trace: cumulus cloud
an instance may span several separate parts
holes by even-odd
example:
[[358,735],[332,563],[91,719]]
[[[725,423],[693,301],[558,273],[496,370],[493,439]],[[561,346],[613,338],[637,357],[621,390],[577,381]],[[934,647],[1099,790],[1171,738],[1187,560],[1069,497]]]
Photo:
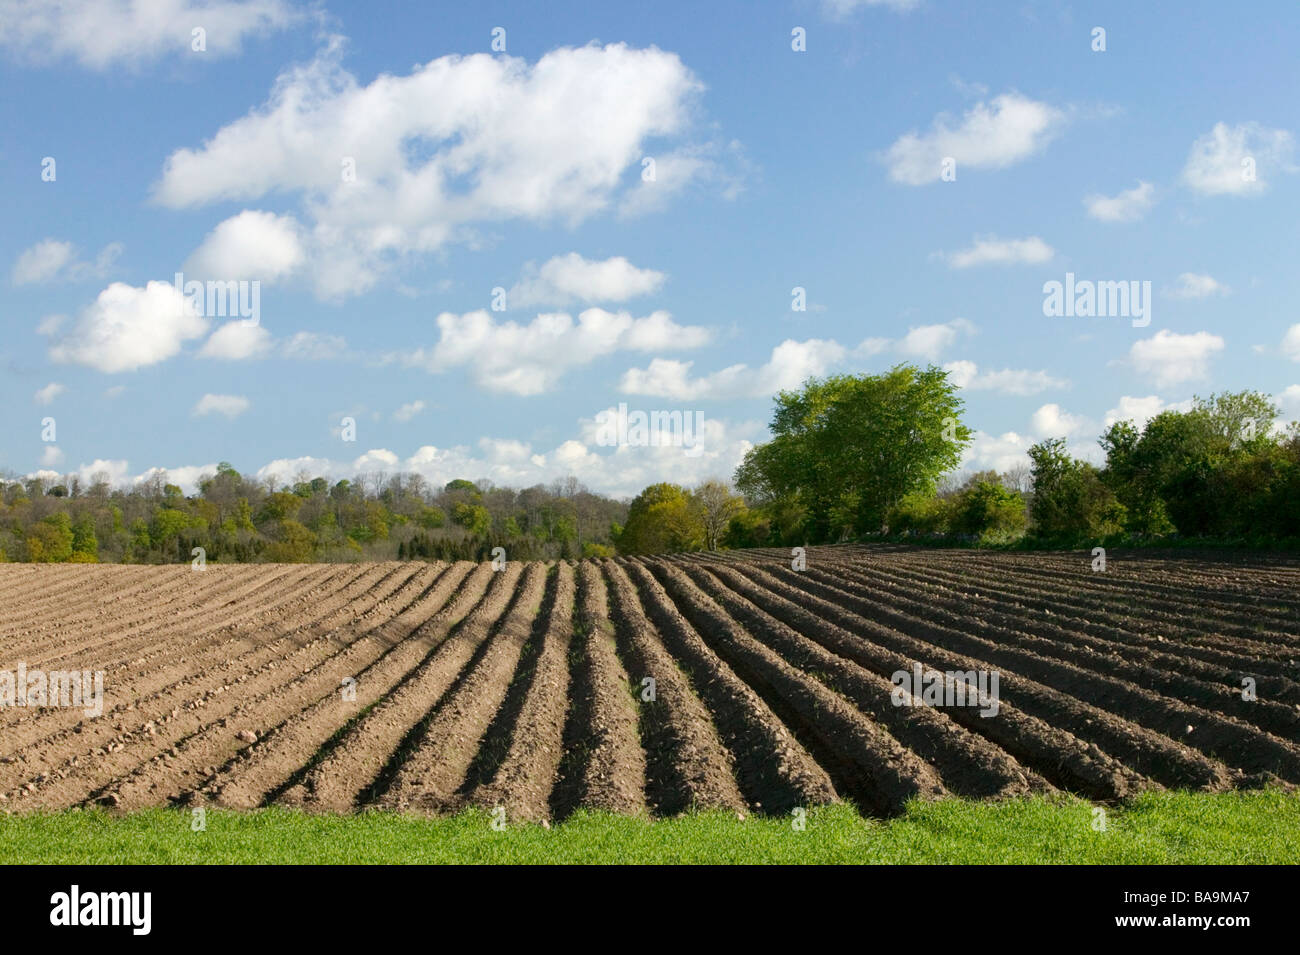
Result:
[[844,19],[862,9],[870,7],[883,7],[890,8],[898,12],[904,12],[915,8],[920,5],[921,0],[822,0],[822,6],[825,14],[833,19]]
[[[707,187],[726,201],[734,200],[743,190],[750,165],[739,142],[733,140],[724,146],[717,143],[693,144],[642,159],[641,173],[631,188],[626,191],[619,202],[617,213],[620,218],[634,218],[661,210],[689,187]],[[653,167],[645,163],[647,159],[653,160]]]
[[888,349],[894,343],[891,339],[880,337],[868,337],[858,344],[853,351],[854,357],[864,358],[873,356],[881,353]]
[[272,338],[269,332],[258,323],[244,320],[238,320],[227,323],[216,330],[207,340],[198,353],[199,357],[227,360],[241,360],[264,357],[271,352]]
[[444,312],[436,319],[441,338],[431,350],[420,349],[400,359],[438,373],[460,366],[469,367],[476,383],[487,389],[522,395],[541,394],[553,388],[567,371],[620,351],[658,351],[697,348],[710,340],[707,328],[677,325],[666,311],[657,311],[641,319],[624,312],[612,313],[598,307],[583,311],[576,322],[566,313],[541,314],[528,324],[497,320],[485,310],[458,315]]
[[1040,264],[1048,261],[1054,256],[1054,250],[1038,236],[1032,236],[1022,239],[1011,239],[1001,240],[992,235],[976,236],[971,247],[945,256],[950,266],[958,269],[981,265]]
[[171,283],[149,282],[143,289],[116,282],[104,289],[93,304],[84,309],[74,327],[49,350],[53,361],[78,363],[109,373],[131,371],[166,360],[179,352],[183,342],[203,336],[209,324]]
[[1129,352],[1129,363],[1140,374],[1150,377],[1158,388],[1208,378],[1210,359],[1226,347],[1223,338],[1205,331],[1182,335],[1163,328],[1152,337],[1134,342]]
[[597,444],[595,416],[580,421],[580,434],[546,449],[516,439],[484,437],[473,446],[422,446],[405,458],[386,448],[370,450],[347,462],[306,456],[272,461],[255,472],[258,478],[288,483],[302,471],[336,480],[375,471],[419,473],[433,486],[441,486],[456,478],[487,479],[500,486],[526,487],[572,476],[594,491],[618,497],[632,497],[650,484],[666,481],[692,486],[717,475],[730,475],[765,430],[760,422],[705,418],[691,449],[671,444],[606,447]]
[[824,375],[828,369],[844,359],[847,351],[835,341],[811,339],[803,342],[787,340],[775,347],[768,362],[756,368],[743,364],[736,364],[705,376],[692,378],[690,372],[694,363],[656,358],[645,369],[629,369],[622,378],[619,389],[625,393],[687,400],[768,397],[780,391],[798,388],[808,377]]
[[1030,425],[1033,433],[1042,438],[1069,438],[1095,431],[1094,425],[1087,417],[1066,412],[1059,404],[1049,403],[1038,408],[1031,417]]
[[342,337],[301,331],[285,339],[276,339],[269,330],[254,320],[235,320],[222,325],[205,342],[198,352],[198,357],[231,361],[249,360],[276,357],[293,360],[313,361],[343,358],[347,353],[347,343]]
[[911,327],[906,335],[893,344],[896,350],[911,357],[929,360],[937,360],[943,352],[952,346],[959,338],[973,333],[976,327],[966,319],[958,318],[949,322],[922,326]]
[[587,260],[576,252],[551,258],[539,268],[532,263],[527,265],[519,282],[507,294],[509,307],[528,307],[540,305],[565,306],[573,304],[614,303],[659,291],[667,277],[664,273],[634,266],[625,257],[615,257],[603,260]]
[[53,467],[59,464],[64,458],[64,453],[56,446],[52,444],[47,444],[42,451],[41,462],[42,467]]
[[280,353],[286,358],[315,361],[341,358],[347,353],[347,340],[338,336],[301,331],[280,343]]
[[1156,395],[1140,396],[1122,396],[1115,407],[1108,410],[1104,417],[1104,423],[1107,428],[1119,421],[1132,421],[1137,428],[1142,429],[1150,419],[1166,410],[1179,411],[1186,411],[1191,409],[1193,403],[1190,399],[1182,402],[1168,403]]
[[1004,472],[1029,464],[1027,451],[1034,442],[1033,438],[1015,431],[1009,431],[999,435],[993,435],[977,429],[972,436],[971,444],[964,450],[959,467],[961,471],[980,470],[992,470]]
[[267,103],[217,131],[202,147],[176,150],[168,159],[154,198],[177,209],[230,200],[246,201],[281,192],[301,195],[306,247],[318,295],[334,299],[366,290],[398,259],[473,238],[479,225],[511,220],[576,224],[610,207],[625,189],[629,169],[639,169],[647,140],[684,136],[690,123],[690,105],[702,85],[674,53],[617,44],[553,50],[531,65],[518,58],[483,54],[439,57],[403,76],[384,74],[365,86],[340,66],[342,42],[335,40],[311,62],[281,74]]
[[1154,188],[1150,182],[1140,181],[1134,189],[1125,190],[1112,197],[1096,194],[1085,197],[1084,204],[1090,217],[1099,221],[1112,223],[1136,221],[1144,217],[1154,204]]
[[940,180],[945,159],[954,158],[957,171],[974,168],[1003,168],[1024,160],[1044,149],[1065,124],[1065,114],[1056,108],[1012,92],[997,96],[990,103],[978,102],[957,121],[947,114],[938,114],[927,133],[909,132],[893,143],[883,157],[893,181],[911,185],[923,185]]
[[203,465],[188,465],[168,468],[162,467],[153,467],[132,478],[128,479],[131,484],[140,484],[154,479],[180,487],[185,494],[197,493],[202,479],[215,475],[217,471],[217,463]]
[[425,409],[426,406],[424,400],[417,400],[412,402],[401,405],[393,414],[393,418],[398,421],[405,422],[410,420],[416,415]]
[[196,403],[192,413],[197,416],[202,416],[212,414],[220,414],[232,419],[246,412],[252,404],[247,398],[242,396],[215,394],[208,393],[203,395],[201,399]]
[[184,466],[172,468],[152,467],[137,475],[131,475],[128,460],[97,459],[89,464],[82,464],[77,468],[63,473],[40,469],[27,477],[42,478],[52,483],[76,476],[83,485],[88,486],[102,480],[111,487],[127,488],[157,478],[163,482],[177,485],[187,494],[197,493],[201,477],[215,475],[217,467],[216,463],[199,466]]
[[1057,403],[1041,405],[1031,416],[1025,431],[1010,431],[996,435],[977,430],[963,455],[960,468],[964,470],[993,470],[1004,472],[1020,467],[1028,467],[1030,463],[1027,452],[1032,445],[1040,441],[1055,438],[1066,438],[1066,451],[1073,456],[1099,464],[1103,456],[1094,439],[1098,431],[1094,421],[1086,416],[1068,412]]
[[853,349],[852,354],[854,358],[869,358],[888,351],[893,351],[915,359],[936,360],[960,338],[975,333],[975,325],[962,317],[949,322],[913,327],[901,338],[869,337],[864,339]]
[[73,254],[72,243],[47,238],[21,253],[13,269],[11,280],[14,285],[18,285],[42,282],[50,280],[71,261]]
[[183,268],[188,277],[228,281],[237,280],[257,280],[269,283],[292,273],[302,264],[305,254],[298,232],[299,228],[294,218],[263,211],[245,210],[219,224],[190,256]]
[[972,390],[987,390],[1002,394],[1018,396],[1029,396],[1048,390],[1069,387],[1069,380],[1054,377],[1045,371],[1005,369],[980,373],[977,364],[967,359],[946,363],[943,367],[949,374],[949,380],[960,388]]
[[1282,354],[1291,360],[1300,362],[1300,322],[1291,326],[1284,335],[1281,345]]
[[[293,24],[301,15],[285,0],[115,0],[59,0],[55,2],[27,2],[8,0],[0,4],[0,45],[22,58],[39,62],[69,58],[94,71],[120,66],[137,67],[166,55],[223,56],[237,53],[246,36],[260,37]],[[205,29],[205,52],[192,52],[193,29]]]
[[1219,282],[1210,275],[1185,272],[1180,275],[1175,285],[1167,290],[1167,294],[1174,298],[1183,299],[1197,299],[1217,295],[1226,295],[1230,293],[1230,288]]
[[1295,172],[1292,160],[1294,142],[1290,133],[1282,129],[1270,129],[1253,122],[1232,126],[1221,122],[1193,143],[1183,174],[1183,182],[1193,190],[1203,195],[1227,195],[1250,196],[1260,195],[1267,190],[1270,177],[1279,172]]
[[1281,422],[1283,426],[1290,421],[1300,420],[1300,384],[1289,386],[1280,393],[1274,396],[1274,401],[1282,409]]
[[120,243],[110,243],[101,250],[94,262],[86,262],[78,259],[73,243],[50,238],[37,243],[20,254],[11,273],[12,284],[17,285],[44,283],[60,279],[70,281],[81,281],[106,275],[124,248]]
[[54,401],[58,396],[66,391],[65,385],[55,382],[51,382],[36,392],[33,399],[39,404],[44,405],[48,405]]

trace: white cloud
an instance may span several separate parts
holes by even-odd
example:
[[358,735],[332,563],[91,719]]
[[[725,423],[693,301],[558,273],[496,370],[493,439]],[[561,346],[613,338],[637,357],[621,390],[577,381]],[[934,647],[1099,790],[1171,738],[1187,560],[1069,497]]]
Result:
[[[974,324],[963,318],[958,318],[946,323],[911,327],[906,335],[899,339],[892,339],[881,337],[869,337],[861,341],[853,350],[852,355],[856,358],[868,358],[892,350],[912,358],[922,358],[932,361],[936,360],[962,336],[973,334],[976,330]],[[974,364],[955,361],[955,365],[970,365],[973,374]]]
[[1225,347],[1224,339],[1205,331],[1181,335],[1163,328],[1152,337],[1134,342],[1130,350],[1129,362],[1139,374],[1149,376],[1158,388],[1206,378],[1209,372],[1209,362],[1214,355]]
[[1142,429],[1150,419],[1166,410],[1179,411],[1186,411],[1191,409],[1193,403],[1190,399],[1182,402],[1168,403],[1155,394],[1141,397],[1122,396],[1115,407],[1107,411],[1103,421],[1106,428],[1120,421],[1132,421],[1138,429]]
[[[574,225],[612,206],[626,185],[628,170],[639,169],[647,141],[683,135],[689,127],[691,102],[703,86],[674,53],[617,44],[553,50],[531,65],[518,58],[484,54],[440,57],[403,76],[384,74],[365,86],[340,66],[342,42],[336,40],[312,62],[281,74],[267,103],[217,131],[200,149],[179,149],[169,157],[154,196],[165,205],[181,208],[228,200],[251,200],[279,192],[301,194],[307,248],[318,295],[333,299],[365,291],[398,259],[474,238],[477,226],[515,219]],[[343,158],[355,161],[353,182],[346,179]]]
[[541,305],[565,306],[575,303],[619,302],[658,291],[667,277],[663,272],[634,267],[624,256],[595,261],[586,259],[576,253],[551,258],[539,268],[529,262],[520,281],[508,292],[507,301],[511,308]]
[[1283,426],[1293,420],[1300,420],[1300,384],[1289,386],[1279,394],[1274,396],[1275,403],[1279,405],[1282,411],[1281,422]]
[[1064,411],[1058,404],[1050,403],[1039,407],[1031,417],[1031,427],[1034,433],[1041,438],[1054,438],[1059,437],[1068,438],[1095,431],[1094,426],[1088,418]]
[[241,396],[214,394],[209,393],[203,395],[201,399],[197,402],[192,412],[196,417],[215,413],[223,415],[229,418],[233,418],[247,411],[252,403],[245,397]]
[[47,444],[42,451],[41,462],[42,467],[53,467],[59,464],[64,458],[64,453],[56,446],[52,444]]
[[73,243],[52,239],[44,239],[21,253],[14,266],[11,277],[12,284],[17,285],[44,283],[58,278],[70,281],[81,281],[106,275],[122,251],[122,244],[114,242],[106,245],[100,252],[93,263],[78,260]]
[[1112,197],[1096,194],[1088,196],[1084,200],[1088,215],[1092,218],[1104,222],[1128,222],[1142,219],[1154,204],[1154,188],[1150,182],[1140,181],[1137,186]]
[[285,339],[275,339],[270,331],[254,320],[234,320],[220,327],[210,336],[198,352],[198,357],[234,361],[266,358],[275,356],[292,360],[314,361],[343,358],[347,352],[346,341],[341,337],[304,331],[300,331]]
[[1028,464],[1027,451],[1034,442],[1032,438],[1011,430],[999,436],[992,435],[978,430],[973,434],[971,443],[964,451],[960,465],[960,470],[985,470],[989,469],[1004,472],[1018,466]]
[[386,449],[374,449],[364,453],[352,462],[352,470],[357,474],[376,471],[393,471],[399,469],[401,465],[401,460],[397,454]]
[[854,357],[864,358],[873,356],[887,350],[893,343],[891,339],[880,337],[868,337],[858,344],[853,351]]
[[74,328],[49,350],[53,361],[78,363],[109,373],[130,371],[165,360],[178,353],[184,341],[199,337],[207,331],[208,322],[196,314],[192,306],[171,283],[150,282],[143,289],[120,283],[113,283],[101,292],[94,303],[84,309]]
[[970,248],[948,254],[946,258],[952,268],[963,268],[991,264],[1005,265],[1014,264],[1040,264],[1048,261],[1054,256],[1054,250],[1038,236],[1032,236],[1022,239],[999,240],[995,235],[976,236]]
[[692,449],[674,445],[602,447],[596,443],[594,418],[580,421],[581,433],[546,450],[516,439],[484,437],[473,447],[422,446],[405,459],[387,449],[373,449],[348,462],[309,457],[274,460],[255,472],[258,479],[272,478],[279,483],[290,483],[300,471],[333,479],[352,478],[363,472],[415,472],[437,488],[456,478],[486,478],[501,486],[526,487],[572,476],[599,493],[629,498],[655,482],[668,481],[690,487],[713,476],[729,477],[756,440],[764,440],[764,425],[755,421],[731,422],[706,417]]
[[[640,172],[631,188],[626,191],[619,203],[617,213],[620,218],[632,218],[659,211],[692,185],[708,186],[725,200],[734,200],[744,189],[746,174],[750,167],[740,142],[733,140],[724,146],[717,143],[693,144],[669,151],[642,158]],[[644,163],[646,159],[653,159],[653,178],[649,177],[652,167]]]
[[1227,295],[1231,291],[1229,287],[1219,282],[1207,274],[1201,274],[1186,272],[1180,275],[1175,286],[1167,291],[1171,297],[1182,299],[1196,299],[1208,297],[1214,295]]
[[[54,2],[25,2],[8,0],[0,5],[0,44],[21,56],[36,61],[72,58],[88,69],[104,70],[121,65],[136,67],[169,54],[198,58],[236,54],[246,36],[259,37],[289,25],[301,17],[286,0],[83,0],[58,0]],[[192,51],[192,29],[204,28],[206,51]]]
[[949,380],[960,388],[974,390],[987,390],[1008,395],[1029,396],[1048,390],[1070,387],[1068,380],[1057,378],[1044,371],[1006,369],[980,373],[977,364],[966,359],[947,363],[943,367],[949,374]]
[[55,382],[51,382],[36,392],[34,396],[34,400],[41,405],[47,405],[53,402],[58,396],[66,391],[65,385]]
[[270,283],[295,271],[303,262],[305,255],[298,233],[298,223],[290,216],[280,216],[270,212],[245,210],[221,223],[209,234],[182,267],[188,278],[194,277],[227,281],[238,280],[257,280]]
[[217,467],[215,463],[197,466],[184,466],[172,468],[152,467],[137,475],[131,476],[128,461],[120,459],[109,460],[97,459],[89,464],[83,464],[73,470],[64,473],[42,470],[31,473],[26,477],[39,477],[54,481],[60,481],[66,476],[77,476],[85,487],[93,484],[96,480],[103,479],[112,487],[128,487],[148,481],[156,476],[166,483],[176,484],[187,494],[197,493],[200,478],[215,474]]
[[45,239],[21,253],[12,271],[12,284],[19,285],[49,281],[73,259],[73,243],[50,239]]
[[1026,432],[1009,431],[997,436],[977,430],[963,455],[960,468],[967,471],[992,469],[1002,473],[1020,466],[1029,467],[1028,449],[1035,443],[1052,438],[1066,438],[1066,452],[1074,457],[1100,464],[1103,456],[1095,440],[1098,430],[1092,419],[1065,411],[1057,403],[1042,405],[1032,414]]
[[966,319],[958,318],[949,322],[910,328],[907,334],[895,344],[896,349],[905,355],[935,361],[962,336],[972,334],[975,326]]
[[522,395],[541,394],[553,388],[567,371],[619,351],[658,351],[697,348],[709,341],[709,331],[701,326],[678,326],[667,312],[659,311],[638,319],[625,312],[612,313],[596,307],[581,312],[576,323],[567,313],[544,313],[525,326],[508,320],[499,323],[485,310],[458,315],[444,312],[436,319],[441,338],[430,352],[421,349],[400,359],[438,373],[460,366],[469,366],[476,382],[486,389]]
[[1281,345],[1283,355],[1293,361],[1300,362],[1300,322],[1289,327],[1283,338]]
[[957,123],[948,114],[938,114],[928,133],[909,132],[893,143],[884,155],[891,180],[910,185],[922,185],[940,180],[945,158],[954,158],[958,177],[967,168],[1003,168],[1028,158],[1043,149],[1064,125],[1066,114],[1048,104],[1032,100],[1017,93],[1006,93],[995,97],[990,103],[978,102]]
[[75,472],[84,485],[91,485],[101,478],[113,486],[122,486],[128,479],[128,462],[124,460],[95,459],[90,465],[81,465]]
[[822,0],[822,6],[827,15],[834,19],[843,19],[864,8],[876,6],[887,7],[899,12],[904,12],[915,8],[920,5],[921,0]]
[[1284,129],[1270,129],[1253,122],[1232,126],[1219,122],[1209,132],[1193,143],[1183,174],[1183,182],[1195,191],[1204,195],[1260,195],[1268,189],[1268,177],[1278,172],[1293,172],[1295,168],[1291,160],[1294,144],[1291,134]]
[[258,323],[245,320],[235,320],[227,323],[216,330],[207,340],[198,353],[199,357],[227,360],[243,360],[264,357],[271,351],[271,334]]
[[341,337],[310,332],[300,331],[281,343],[280,350],[282,355],[287,358],[302,360],[329,360],[343,357],[347,350],[346,340]]
[[405,422],[410,420],[416,415],[425,409],[426,406],[424,400],[417,400],[415,401],[401,405],[393,414],[393,418],[398,421]]
[[786,340],[774,348],[769,361],[757,368],[738,363],[701,378],[690,378],[690,371],[694,363],[655,358],[646,369],[630,369],[623,375],[619,390],[628,393],[687,400],[751,397],[769,397],[780,391],[797,388],[809,377],[822,375],[846,357],[846,350],[835,341],[811,339],[801,342]]
[[957,360],[945,364],[942,369],[948,373],[948,380],[958,388],[967,388],[978,377],[978,367],[976,363],[968,360]]

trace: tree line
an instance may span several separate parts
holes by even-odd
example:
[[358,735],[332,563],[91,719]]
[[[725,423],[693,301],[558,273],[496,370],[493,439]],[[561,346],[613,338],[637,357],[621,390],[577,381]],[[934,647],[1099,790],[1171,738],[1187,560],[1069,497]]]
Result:
[[1028,464],[1003,473],[983,471],[960,478],[953,473],[973,435],[960,421],[964,403],[942,369],[900,365],[881,375],[810,379],[801,389],[778,394],[771,426],[772,440],[750,450],[734,475],[740,496],[718,481],[692,491],[673,485],[654,485],[632,502],[619,548],[630,553],[826,543],[882,538],[984,546],[1063,547],[1185,541],[1267,547],[1300,545],[1300,423],[1281,431],[1275,427],[1280,411],[1267,395],[1249,390],[1194,398],[1186,410],[1165,410],[1140,426],[1132,421],[1116,421],[1098,438],[1105,460],[1099,465],[1070,455],[1064,438],[1047,439],[1028,448]]
[[38,477],[0,481],[0,560],[39,562],[100,562],[165,563],[190,562],[199,547],[206,562],[285,562],[411,559],[488,559],[496,546],[504,547],[511,559],[549,559],[613,555],[613,535],[626,516],[627,504],[591,492],[573,478],[519,490],[497,487],[486,481],[453,480],[440,488],[430,486],[421,475],[373,473],[336,481],[301,474],[290,484],[249,477],[222,461],[215,473],[201,477],[197,494],[189,495],[157,475],[128,488],[112,488],[105,473],[85,485],[75,474],[58,481]]
[[719,478],[691,487],[657,482],[626,503],[591,492],[573,478],[519,490],[461,479],[433,488],[420,475],[375,473],[338,481],[301,475],[289,485],[246,477],[224,462],[190,496],[156,476],[129,489],[112,489],[104,475],[83,487],[78,477],[0,481],[0,561],[185,563],[200,546],[207,560],[232,562],[382,559],[487,559],[501,546],[512,561],[797,545],[889,538],[996,546],[1075,546],[1179,538],[1263,546],[1300,543],[1300,424],[1277,432],[1278,409],[1267,396],[1250,390],[1195,398],[1187,410],[1166,410],[1139,427],[1132,421],[1114,422],[1099,438],[1105,461],[1098,465],[1071,456],[1063,438],[1048,439],[1030,447],[1027,467],[953,477],[973,434],[962,422],[963,400],[943,369],[900,364],[884,374],[810,378],[801,389],[777,394],[769,441],[750,449],[734,474],[734,486]]

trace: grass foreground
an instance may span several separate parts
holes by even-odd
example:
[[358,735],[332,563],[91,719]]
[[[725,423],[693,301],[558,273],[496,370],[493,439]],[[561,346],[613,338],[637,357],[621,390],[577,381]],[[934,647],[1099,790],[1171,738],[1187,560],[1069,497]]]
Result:
[[1123,807],[1106,809],[1103,830],[1091,804],[1074,798],[1028,798],[992,804],[949,800],[912,804],[900,818],[866,821],[847,805],[809,809],[801,830],[794,818],[737,817],[731,813],[705,812],[654,822],[609,814],[581,812],[558,826],[511,825],[495,830],[488,812],[467,812],[451,818],[424,818],[372,811],[349,817],[314,815],[276,808],[245,812],[207,809],[204,831],[193,831],[191,810],[157,809],[122,815],[96,810],[0,816],[0,861],[11,864],[180,864],[611,863],[1285,864],[1300,862],[1300,797],[1274,790],[1212,794],[1148,792]]

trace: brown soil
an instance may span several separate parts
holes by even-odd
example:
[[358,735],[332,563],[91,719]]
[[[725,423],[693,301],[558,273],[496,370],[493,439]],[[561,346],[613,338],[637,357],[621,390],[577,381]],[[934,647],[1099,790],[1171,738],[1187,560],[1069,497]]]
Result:
[[[894,814],[912,798],[999,798],[1061,789],[1104,801],[1159,787],[1218,790],[1300,779],[1300,560],[1272,555],[1111,553],[1105,573],[1093,573],[1087,553],[1007,554],[847,544],[808,549],[806,570],[793,571],[788,551],[773,549],[669,557],[505,565],[394,563],[365,565],[157,567],[0,565],[0,669],[104,671],[104,712],[92,718],[77,707],[0,707],[0,812],[48,810],[100,803],[122,809],[195,802],[247,809],[278,802],[316,811],[349,812],[369,806],[434,813],[502,806],[508,820],[545,821],[585,807],[659,817],[699,808],[784,815],[793,808],[851,798],[866,814]],[[928,705],[896,689],[893,677],[918,665],[925,671],[997,671],[1000,681],[997,715],[982,715],[978,705]],[[1255,681],[1257,700],[1241,696],[1246,679]]]

